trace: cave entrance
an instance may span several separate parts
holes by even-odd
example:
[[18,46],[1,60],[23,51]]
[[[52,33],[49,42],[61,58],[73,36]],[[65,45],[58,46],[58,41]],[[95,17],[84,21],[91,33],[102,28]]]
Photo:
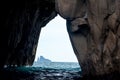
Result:
[[78,61],[75,54],[74,53],[73,48],[72,50],[71,42],[70,42],[68,34],[66,28],[66,20],[61,17],[59,15],[52,20],[44,27],[42,29],[40,35],[37,49],[36,54],[35,60],[34,63],[38,61],[40,57],[41,56],[50,60],[53,62],[73,62],[78,63]]

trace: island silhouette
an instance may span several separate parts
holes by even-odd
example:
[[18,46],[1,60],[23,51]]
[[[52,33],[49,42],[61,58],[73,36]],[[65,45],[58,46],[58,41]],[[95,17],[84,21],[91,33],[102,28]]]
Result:
[[52,61],[42,56],[38,57],[38,58],[36,62],[37,63],[45,63],[52,62]]

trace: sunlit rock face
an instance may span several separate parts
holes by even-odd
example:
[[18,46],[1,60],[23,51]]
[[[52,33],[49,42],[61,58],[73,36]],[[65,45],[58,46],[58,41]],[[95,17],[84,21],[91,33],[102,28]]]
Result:
[[[0,49],[1,53],[0,60],[0,67],[2,67],[5,65],[11,66],[12,65],[22,66],[25,65],[32,65],[33,62],[35,57],[36,49],[40,32],[41,28],[41,27],[45,26],[48,22],[56,16],[55,9],[55,4],[53,0],[28,0],[20,1],[22,0],[13,1],[11,0],[7,2],[4,1],[0,3],[1,5],[5,5],[4,6],[0,8],[1,10],[1,16],[0,14],[1,20],[0,37],[1,37],[0,42]],[[7,7],[4,7],[5,6]]]
[[120,30],[120,0],[56,0],[56,9],[61,16],[67,20],[67,27],[71,42],[75,53],[81,66],[83,75],[99,75],[108,74],[114,72],[120,72]]
[[86,1],[84,0],[55,0],[56,10],[63,18],[68,19],[72,19],[82,17],[85,15],[86,8],[85,10],[86,7],[85,4],[82,4]]

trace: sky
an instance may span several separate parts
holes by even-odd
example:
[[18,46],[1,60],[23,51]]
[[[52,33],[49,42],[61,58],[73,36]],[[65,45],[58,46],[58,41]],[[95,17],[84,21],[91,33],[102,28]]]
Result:
[[59,62],[78,62],[73,50],[70,42],[66,27],[66,23],[65,19],[61,18],[59,15],[52,20],[44,27],[42,28],[39,39],[38,46],[37,48],[35,62],[39,56],[44,56],[46,58],[52,60],[50,61]]

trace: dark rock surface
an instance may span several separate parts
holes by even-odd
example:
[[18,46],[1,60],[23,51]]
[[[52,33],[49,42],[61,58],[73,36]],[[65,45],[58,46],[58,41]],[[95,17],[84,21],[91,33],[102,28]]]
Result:
[[12,65],[23,66],[28,65],[32,65],[34,61],[37,46],[40,32],[41,31],[41,27],[45,26],[47,23],[57,15],[55,11],[55,5],[54,0],[26,0],[22,1],[20,0],[14,1],[13,0],[6,2],[4,1],[0,3],[2,5],[7,6],[3,8],[3,7],[0,8],[1,10],[1,14],[0,16],[2,21],[0,24],[1,25],[0,34],[1,39],[0,40],[0,50],[2,55],[0,57],[0,67],[2,67],[5,65],[11,66]]
[[5,1],[0,2],[1,6],[0,8],[1,12],[0,18],[1,16],[0,41],[0,54],[1,52],[0,61],[0,68],[4,67],[4,65],[11,66],[19,66],[32,65],[35,57],[38,40],[41,29],[44,26],[58,14],[59,14],[64,18],[67,20],[67,28],[73,48],[82,69],[82,75],[85,76],[102,76],[113,75],[117,73],[120,74],[120,0],[28,0],[30,1],[26,0],[23,1],[19,0],[15,1],[11,0],[7,2]]

